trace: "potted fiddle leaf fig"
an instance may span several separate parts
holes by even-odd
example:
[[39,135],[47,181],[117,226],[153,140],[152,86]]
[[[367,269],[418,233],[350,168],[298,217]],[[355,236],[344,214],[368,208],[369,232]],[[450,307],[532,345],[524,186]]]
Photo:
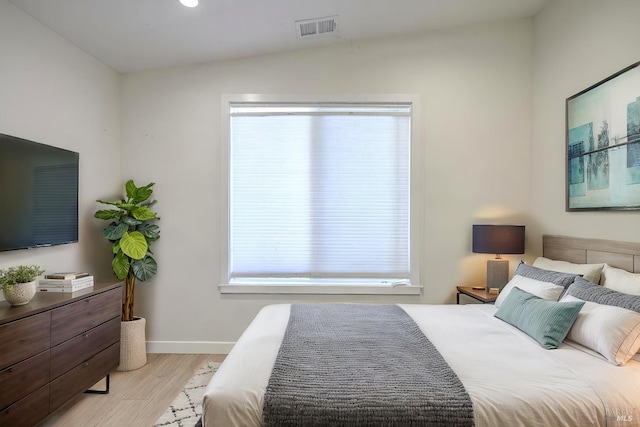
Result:
[[160,229],[156,223],[160,218],[151,208],[156,201],[150,199],[154,182],[142,187],[137,187],[132,179],[125,184],[126,197],[121,201],[96,201],[113,207],[95,212],[94,217],[110,222],[103,230],[103,234],[112,244],[112,270],[119,280],[124,280],[122,312],[121,360],[118,370],[125,371],[137,369],[146,364],[146,355],[144,331],[146,320],[134,315],[135,289],[136,280],[143,282],[157,274],[157,264],[151,252],[151,243],[160,238]]
[[0,270],[0,285],[2,288],[4,296],[7,302],[14,306],[23,305],[27,304],[35,296],[36,290],[36,278],[45,272],[39,266],[35,265],[29,266],[22,265],[15,267],[11,267],[4,270]]

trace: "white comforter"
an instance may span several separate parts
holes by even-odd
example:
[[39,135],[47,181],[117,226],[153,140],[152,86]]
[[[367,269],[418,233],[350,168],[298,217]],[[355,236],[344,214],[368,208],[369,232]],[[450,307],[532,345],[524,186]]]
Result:
[[[603,426],[640,427],[640,360],[632,360],[620,367],[609,364],[604,358],[577,345],[562,344],[557,350],[546,350],[525,334],[494,317],[495,307],[491,305],[400,305],[416,322],[458,375],[472,399],[477,427],[552,426]],[[205,427],[261,426],[263,397],[288,320],[290,304],[268,306],[262,309],[238,341],[207,387],[203,402],[203,423]]]

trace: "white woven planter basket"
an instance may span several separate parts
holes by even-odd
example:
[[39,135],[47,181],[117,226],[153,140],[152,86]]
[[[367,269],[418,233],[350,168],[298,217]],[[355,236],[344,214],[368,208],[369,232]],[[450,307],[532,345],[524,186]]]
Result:
[[146,343],[145,330],[146,320],[143,318],[135,318],[135,320],[126,322],[121,322],[121,335],[120,364],[117,368],[117,371],[130,371],[138,369],[144,366],[147,360],[146,349]]

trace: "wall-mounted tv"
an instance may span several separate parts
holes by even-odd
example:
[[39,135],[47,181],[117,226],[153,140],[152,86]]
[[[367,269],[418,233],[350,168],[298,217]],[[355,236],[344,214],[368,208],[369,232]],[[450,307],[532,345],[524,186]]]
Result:
[[0,133],[0,251],[5,251],[78,242],[78,199],[79,157],[78,153],[7,135]]

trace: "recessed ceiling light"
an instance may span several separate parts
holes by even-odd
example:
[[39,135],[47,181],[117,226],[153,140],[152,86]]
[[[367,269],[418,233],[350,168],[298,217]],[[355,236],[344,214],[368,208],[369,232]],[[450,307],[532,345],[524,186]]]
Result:
[[198,4],[198,0],[179,0],[181,4],[187,7],[191,7],[189,8],[196,7]]

